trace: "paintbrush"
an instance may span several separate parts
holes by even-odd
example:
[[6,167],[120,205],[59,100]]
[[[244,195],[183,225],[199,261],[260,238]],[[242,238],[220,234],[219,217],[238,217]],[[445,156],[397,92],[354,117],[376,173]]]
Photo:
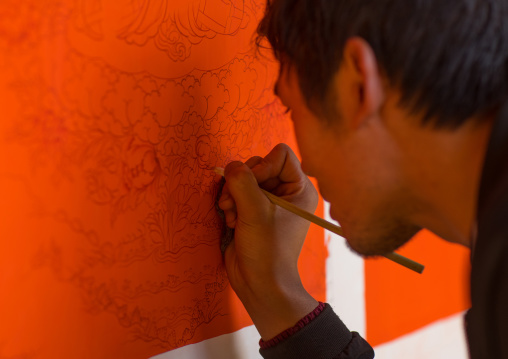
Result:
[[[342,228],[338,226],[302,209],[295,205],[265,190],[261,188],[261,190],[273,204],[277,205],[323,228],[340,236],[343,236]],[[384,255],[384,257],[393,261],[420,274],[425,270],[423,265],[394,252]],[[224,176],[224,169],[222,168],[216,167],[212,170],[219,175]]]

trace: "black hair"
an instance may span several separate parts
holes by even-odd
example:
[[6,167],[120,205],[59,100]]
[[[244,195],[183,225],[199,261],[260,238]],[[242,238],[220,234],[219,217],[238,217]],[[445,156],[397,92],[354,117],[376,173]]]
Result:
[[344,45],[349,37],[358,36],[367,41],[374,51],[380,69],[386,76],[392,86],[397,86],[402,94],[402,104],[407,106],[413,113],[423,113],[423,123],[431,122],[437,127],[457,128],[470,117],[487,115],[498,108],[508,97],[508,1],[504,0],[268,0],[265,15],[258,26],[258,45],[264,37],[269,41],[277,58],[283,57],[296,69],[300,86],[309,107],[314,103],[324,106],[333,76],[341,63]]

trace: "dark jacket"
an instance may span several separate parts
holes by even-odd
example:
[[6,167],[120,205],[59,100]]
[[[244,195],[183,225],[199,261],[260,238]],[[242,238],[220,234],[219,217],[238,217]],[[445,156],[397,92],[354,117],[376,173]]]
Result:
[[[478,201],[477,222],[477,237],[472,253],[471,292],[472,307],[466,315],[466,327],[471,359],[508,359],[508,105],[505,105],[494,124],[484,163]],[[321,314],[296,334],[272,348],[259,351],[265,359],[296,359],[300,358],[325,359],[370,359],[374,357],[374,352],[370,345],[356,333],[351,333],[328,305]]]
[[508,358],[508,104],[501,111],[493,128],[484,164],[479,195],[477,220],[478,226],[478,235],[472,253],[471,293],[472,307],[466,316],[466,327],[471,357],[473,359],[493,358],[500,359]]

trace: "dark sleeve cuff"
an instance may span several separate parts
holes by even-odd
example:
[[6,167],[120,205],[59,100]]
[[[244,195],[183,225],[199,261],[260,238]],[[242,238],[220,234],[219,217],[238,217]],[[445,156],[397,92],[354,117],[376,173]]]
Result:
[[293,335],[307,325],[318,316],[325,308],[325,304],[319,301],[319,305],[312,311],[303,318],[294,326],[282,332],[275,337],[267,341],[260,339],[259,343],[261,349],[267,349],[277,345],[285,340],[289,337]]
[[312,321],[300,330],[282,342],[273,347],[266,349],[260,349],[260,354],[266,359],[273,359],[290,358],[295,359],[302,358],[324,359],[337,358],[342,351],[346,348],[352,339],[353,335],[334,312],[330,306],[326,304],[324,310]]

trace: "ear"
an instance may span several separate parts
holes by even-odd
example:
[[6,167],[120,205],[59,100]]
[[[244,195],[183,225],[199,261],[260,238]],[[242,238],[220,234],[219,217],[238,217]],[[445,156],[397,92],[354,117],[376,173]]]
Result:
[[339,101],[341,101],[344,114],[348,116],[349,124],[355,128],[360,127],[377,113],[378,113],[384,101],[384,95],[383,82],[379,72],[376,58],[374,52],[369,44],[363,39],[359,37],[352,37],[346,41],[343,53],[342,72],[339,76],[339,84],[340,90]]

